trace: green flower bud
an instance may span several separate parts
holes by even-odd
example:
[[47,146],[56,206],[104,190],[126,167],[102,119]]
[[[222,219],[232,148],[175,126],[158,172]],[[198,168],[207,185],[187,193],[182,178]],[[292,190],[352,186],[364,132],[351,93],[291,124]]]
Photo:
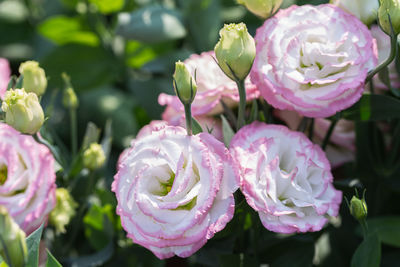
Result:
[[392,24],[395,35],[399,34],[400,32],[400,0],[380,0],[380,6],[378,10],[378,13],[379,23],[382,29],[389,35],[391,34],[391,28],[389,20],[389,15]]
[[238,24],[232,24],[226,25],[219,31],[220,39],[214,48],[217,60],[220,67],[228,77],[235,81],[238,80],[244,80],[250,71],[255,57],[256,51],[254,39],[252,37],[248,32],[245,23],[240,23]]
[[62,102],[65,108],[68,108],[75,109],[78,107],[79,103],[79,101],[75,92],[72,87],[69,87],[65,89],[63,93],[63,97]]
[[353,196],[350,202],[350,212],[353,217],[360,221],[360,220],[364,220],[367,216],[367,206],[364,198],[360,199],[358,197],[354,196]]
[[43,95],[45,91],[47,86],[47,81],[46,77],[45,72],[40,66],[39,68],[39,63],[35,61],[27,61],[23,63],[22,62],[19,68],[19,72],[23,75],[23,87],[25,88],[26,92],[32,92],[38,95],[38,96]]
[[6,123],[22,133],[27,134],[35,134],[41,127],[44,121],[44,115],[43,110],[39,102],[37,95],[33,93],[26,93],[24,89],[17,89],[13,90],[11,89],[6,92],[1,108],[6,114],[5,121]]
[[92,143],[84,152],[83,159],[84,166],[89,169],[92,170],[98,169],[104,165],[106,158],[103,150],[100,144],[96,143]]
[[192,77],[185,65],[185,64],[180,61],[179,61],[175,63],[175,71],[173,75],[174,82],[173,84],[175,91],[176,94],[179,98],[183,104],[187,104],[192,103],[195,97],[197,91],[197,87],[196,82]]
[[269,17],[275,13],[281,5],[283,1],[284,0],[237,0],[238,3],[244,5],[249,11],[258,16],[265,19]]
[[65,226],[68,225],[71,219],[76,213],[75,209],[77,208],[78,204],[74,200],[67,189],[63,188],[56,188],[56,197],[57,203],[55,207],[50,214],[49,218],[49,222],[56,228],[56,233],[65,233]]
[[24,266],[27,259],[28,252],[26,242],[25,240],[26,236],[24,231],[20,229],[16,222],[13,221],[7,210],[4,206],[0,206],[0,240],[1,238],[0,247],[0,254],[5,262],[10,266],[17,267]]

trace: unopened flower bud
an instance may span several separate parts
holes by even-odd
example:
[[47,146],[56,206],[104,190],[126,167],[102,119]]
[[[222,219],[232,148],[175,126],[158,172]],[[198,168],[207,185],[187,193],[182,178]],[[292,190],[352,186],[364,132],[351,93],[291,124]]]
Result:
[[353,196],[350,202],[350,212],[353,217],[360,221],[361,220],[365,219],[367,216],[367,206],[364,198],[360,199],[358,197],[354,196]]
[[43,110],[39,102],[37,95],[33,93],[28,93],[23,89],[17,89],[13,90],[11,89],[6,92],[1,108],[6,113],[5,120],[6,123],[22,133],[27,134],[35,134],[41,127],[44,121],[44,115]]
[[265,19],[269,17],[275,13],[281,5],[283,1],[284,0],[237,0],[238,3],[244,5],[249,11],[258,16]]
[[[380,0],[380,6],[378,10],[378,13],[379,23],[382,29],[389,35],[391,34],[391,29],[390,22],[391,20],[391,22],[393,27],[394,33],[396,35],[400,33],[400,0]],[[390,17],[390,21],[389,20],[389,15]]]
[[56,188],[56,198],[57,202],[55,207],[50,214],[49,219],[50,224],[54,225],[57,233],[65,233],[65,226],[68,225],[71,219],[76,213],[75,209],[77,208],[77,204],[72,197],[67,189],[63,188]]
[[75,92],[73,88],[71,87],[69,87],[64,90],[63,95],[62,104],[63,102],[64,107],[68,108],[75,109],[78,107],[79,103],[79,101]]
[[85,167],[91,170],[94,170],[99,168],[103,166],[105,162],[106,158],[103,150],[100,144],[96,143],[92,143],[84,152],[83,157],[83,162]]
[[23,75],[23,86],[27,93],[28,92],[32,92],[38,95],[38,96],[43,95],[45,91],[47,86],[47,81],[46,77],[45,72],[40,66],[39,68],[39,63],[35,61],[27,61],[23,63],[22,62],[19,68],[19,72]]
[[378,0],[330,0],[330,3],[337,6],[341,8],[347,12],[352,14],[360,19],[364,24],[369,25],[373,23],[376,20],[377,16],[377,12],[379,7],[379,3]]
[[0,254],[5,262],[10,266],[16,267],[20,267],[24,266],[28,255],[26,242],[25,240],[26,236],[24,231],[20,229],[16,222],[13,221],[7,210],[4,206],[0,206],[0,235],[1,239],[0,246]]
[[183,104],[188,104],[192,103],[195,97],[197,91],[197,87],[196,82],[191,75],[186,67],[184,63],[183,63],[179,61],[175,63],[175,71],[173,75],[174,83],[173,83],[176,95],[177,95]]
[[252,37],[248,32],[245,23],[240,23],[238,24],[232,24],[226,25],[219,31],[220,39],[214,49],[217,60],[220,67],[229,78],[236,81],[245,79],[250,71],[255,57],[256,51],[254,39]]

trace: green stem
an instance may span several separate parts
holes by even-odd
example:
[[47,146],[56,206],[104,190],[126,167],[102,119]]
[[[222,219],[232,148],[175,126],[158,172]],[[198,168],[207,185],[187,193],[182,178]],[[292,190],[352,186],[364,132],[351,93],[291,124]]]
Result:
[[76,109],[74,108],[70,108],[69,111],[70,111],[70,115],[71,141],[71,149],[73,158],[76,155],[78,146],[77,141],[78,137],[77,136],[77,122]]
[[390,37],[391,41],[391,50],[389,55],[388,58],[373,70],[369,73],[366,79],[366,82],[368,82],[373,78],[375,74],[379,73],[382,69],[389,65],[394,59],[396,54],[397,48],[397,34],[396,36],[393,32]]
[[237,126],[237,130],[238,130],[245,125],[245,114],[246,100],[246,96],[245,85],[244,80],[240,81],[236,81],[236,82],[238,89],[240,98],[238,115]]
[[184,104],[185,113],[186,125],[187,133],[190,137],[192,134],[192,120],[191,109],[191,105],[189,102],[188,104]]
[[309,118],[307,117],[303,117],[303,118],[300,123],[297,129],[297,131],[302,132],[304,132],[306,130],[309,120]]
[[316,119],[312,118],[310,123],[309,130],[309,138],[312,142],[314,131],[314,126],[315,120]]
[[364,240],[368,235],[368,227],[367,223],[365,219],[363,219],[359,221],[360,224],[363,232]]
[[334,118],[332,121],[327,133],[328,134],[326,134],[321,147],[322,147],[323,150],[326,150],[326,148],[329,142],[331,136],[336,125],[338,121],[338,119]]

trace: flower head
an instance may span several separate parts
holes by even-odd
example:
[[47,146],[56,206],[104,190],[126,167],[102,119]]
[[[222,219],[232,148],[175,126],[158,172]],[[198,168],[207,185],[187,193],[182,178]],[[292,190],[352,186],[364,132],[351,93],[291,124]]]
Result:
[[69,224],[71,218],[75,216],[76,212],[75,210],[78,205],[74,200],[67,189],[63,188],[58,188],[56,191],[56,200],[57,198],[55,209],[50,213],[49,222],[56,227],[56,232],[61,233],[65,233],[65,226]]
[[265,19],[269,17],[275,13],[281,5],[283,1],[284,0],[237,0],[238,3],[243,5],[250,11],[256,15],[260,17]]
[[162,259],[174,256],[187,257],[193,254],[205,244],[216,232],[221,231],[232,218],[234,211],[234,202],[233,193],[238,187],[238,175],[231,160],[230,154],[223,144],[210,135],[205,133],[190,136],[186,135],[186,131],[182,127],[160,126],[158,131],[155,127],[152,132],[137,139],[132,143],[131,148],[120,157],[118,169],[112,188],[116,194],[118,203],[117,212],[121,217],[121,222],[129,237],[135,242],[149,249],[158,257]]
[[103,166],[106,160],[106,155],[105,157],[104,151],[101,145],[97,143],[93,143],[84,151],[83,158],[83,163],[85,167],[91,170],[94,170],[99,168]]
[[238,24],[227,24],[219,31],[220,39],[214,49],[217,60],[220,67],[229,78],[235,81],[238,80],[244,80],[250,72],[256,53],[254,38],[248,33],[246,25],[243,22]]
[[35,61],[27,61],[20,64],[19,71],[23,76],[23,85],[24,89],[28,92],[31,92],[37,94],[38,96],[43,95],[46,89],[47,85],[47,81],[46,76],[44,71],[40,66],[39,68],[39,63]]
[[[380,0],[380,6],[378,10],[378,13],[379,23],[384,32],[385,32],[389,35],[390,35],[392,31],[390,23],[392,24],[393,30],[396,35],[400,33],[400,0]],[[390,16],[390,21],[389,19]]]
[[197,89],[196,81],[193,78],[186,67],[184,63],[183,63],[179,61],[175,63],[175,71],[173,75],[174,81],[174,83],[173,83],[176,94],[181,101],[181,102],[186,104],[188,103],[192,103],[195,98],[196,93]]
[[39,102],[37,95],[33,93],[28,93],[23,89],[18,89],[12,90],[12,89],[6,92],[1,108],[6,114],[5,122],[14,128],[22,133],[27,134],[34,134],[39,131],[44,121],[44,115],[43,110]]
[[327,117],[354,104],[361,97],[364,87],[365,79],[369,70],[373,69],[377,63],[377,59],[375,43],[367,27],[355,17],[332,5],[327,4],[316,6],[307,5],[301,6],[293,6],[285,10],[281,10],[273,17],[269,19],[258,29],[255,37],[257,44],[257,52],[254,64],[250,75],[253,83],[255,83],[266,101],[276,108],[280,109],[295,110],[302,115],[310,117]]
[[32,136],[22,134],[6,124],[0,122],[0,174],[1,178],[0,189],[0,201],[1,205],[5,206],[15,221],[28,235],[39,227],[42,223],[46,222],[49,212],[55,207],[55,192],[56,186],[55,182],[54,159],[52,155],[46,146],[37,143]]
[[343,193],[334,189],[332,182],[333,178],[331,172],[329,163],[320,147],[311,143],[303,133],[291,131],[284,126],[276,125],[268,125],[259,122],[255,122],[240,129],[233,138],[231,142],[231,154],[240,168],[241,178],[241,189],[249,205],[258,212],[262,223],[268,229],[275,232],[286,233],[317,231],[321,230],[328,220],[327,216],[337,216]]

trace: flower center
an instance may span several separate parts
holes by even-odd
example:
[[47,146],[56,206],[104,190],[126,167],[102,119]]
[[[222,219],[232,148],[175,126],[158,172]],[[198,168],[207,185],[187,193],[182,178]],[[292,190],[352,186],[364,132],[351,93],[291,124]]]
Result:
[[8,170],[7,166],[5,164],[1,164],[3,165],[0,165],[0,185],[2,185],[6,182],[7,178]]

